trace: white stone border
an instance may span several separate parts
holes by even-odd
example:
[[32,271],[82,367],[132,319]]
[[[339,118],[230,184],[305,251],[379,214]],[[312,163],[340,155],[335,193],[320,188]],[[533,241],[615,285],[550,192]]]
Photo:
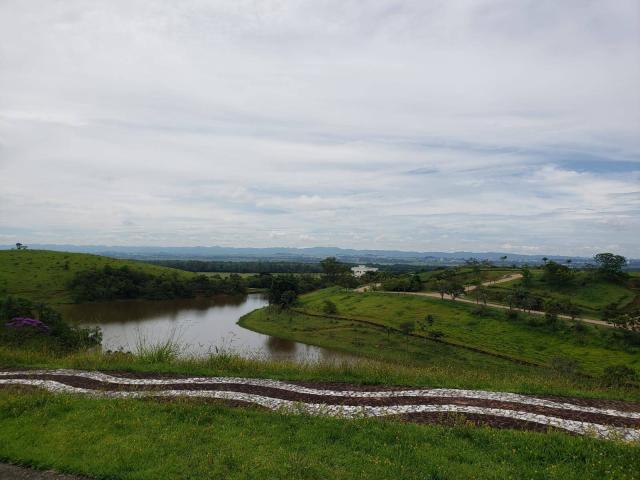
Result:
[[278,399],[254,394],[226,391],[181,390],[146,391],[103,391],[74,387],[52,380],[0,379],[0,384],[35,386],[56,393],[84,394],[94,397],[121,398],[166,397],[187,397],[210,398],[239,401],[256,404],[269,409],[288,413],[292,413],[349,418],[358,418],[418,413],[431,413],[452,412],[496,416],[531,422],[561,429],[582,435],[633,442],[640,441],[640,430],[565,419],[533,413],[495,408],[457,405],[408,405],[386,406],[353,406],[317,404]]
[[1,371],[0,376],[19,375],[35,375],[72,376],[89,379],[105,383],[127,385],[157,385],[190,384],[208,385],[223,384],[234,384],[273,388],[301,394],[356,398],[386,398],[409,397],[446,398],[465,398],[518,403],[528,405],[621,417],[635,419],[640,419],[640,412],[634,412],[578,405],[542,399],[514,393],[456,389],[429,389],[407,390],[377,391],[358,391],[315,389],[275,380],[232,377],[193,377],[166,379],[133,379],[109,375],[104,373],[75,370],[57,369],[55,370],[29,370],[8,372]]

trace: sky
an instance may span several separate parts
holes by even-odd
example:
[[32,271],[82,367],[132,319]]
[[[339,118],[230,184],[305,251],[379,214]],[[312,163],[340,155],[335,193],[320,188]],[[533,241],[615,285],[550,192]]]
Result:
[[0,0],[0,244],[23,243],[184,246],[336,246],[348,248],[432,251],[495,251],[589,256],[605,250],[640,259],[640,3],[635,0],[442,0],[177,1],[171,0]]

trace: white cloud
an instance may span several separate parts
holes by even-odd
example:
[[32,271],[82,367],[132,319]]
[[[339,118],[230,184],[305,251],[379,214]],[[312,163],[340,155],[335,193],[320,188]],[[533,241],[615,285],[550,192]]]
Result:
[[312,2],[111,1],[22,2],[15,0],[0,4],[0,230],[6,238],[34,242],[265,245],[334,245],[369,248],[489,250],[506,244],[522,251],[580,254],[598,246],[616,245],[623,254],[640,256],[636,239],[640,234],[638,186],[640,178],[640,12],[636,1],[506,2],[502,1]]

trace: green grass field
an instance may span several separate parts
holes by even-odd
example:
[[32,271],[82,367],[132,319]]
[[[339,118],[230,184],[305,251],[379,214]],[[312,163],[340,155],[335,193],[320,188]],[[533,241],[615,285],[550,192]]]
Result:
[[[490,268],[492,269],[482,268],[479,273],[479,277],[482,282],[485,282],[497,280],[514,273],[520,273],[520,269],[506,268]],[[470,267],[459,267],[454,270],[455,273],[454,278],[465,285],[472,285],[477,280],[477,276]],[[444,271],[442,270],[435,270],[427,272],[423,272],[419,274],[422,281],[427,283],[427,287]]]
[[[387,333],[382,329],[344,320],[319,318],[298,313],[280,313],[263,309],[250,313],[241,319],[241,325],[259,332],[350,353],[379,361],[390,368],[405,372],[414,383],[426,386],[449,388],[473,388],[500,391],[510,391],[529,394],[547,394],[640,400],[640,388],[615,388],[603,385],[599,379],[573,375],[550,368],[525,365],[461,348],[414,337],[406,337],[398,333]],[[394,381],[403,380],[397,376]]]
[[334,288],[314,292],[302,297],[302,308],[312,312],[321,312],[324,300],[330,300],[336,304],[340,315],[371,320],[381,325],[390,325],[398,329],[403,322],[423,320],[427,314],[433,315],[436,321],[431,328],[445,333],[443,339],[539,364],[549,365],[554,357],[570,358],[576,361],[581,371],[588,374],[599,375],[606,366],[623,363],[640,371],[640,345],[636,335],[626,334],[620,331],[584,324],[584,331],[578,334],[570,323],[562,321],[552,327],[546,325],[543,317],[521,315],[521,320],[507,320],[505,312],[487,309],[488,314],[474,315],[475,305],[410,295],[398,295],[374,292],[361,294]]
[[[546,298],[552,298],[560,300],[570,301],[575,304],[585,313],[589,316],[599,316],[600,310],[605,306],[611,303],[618,303],[620,307],[628,306],[640,292],[632,288],[628,282],[618,283],[589,278],[588,274],[584,272],[577,273],[574,281],[569,285],[549,285],[543,281],[541,270],[534,270],[532,274],[532,284],[526,289],[536,295]],[[520,279],[488,287],[491,290],[501,292],[509,292],[523,284]]]
[[102,400],[0,389],[0,459],[99,478],[143,480],[220,478],[229,479],[293,478],[298,479],[453,479],[464,478],[487,479],[632,479],[640,474],[640,449],[630,445],[556,433],[534,433],[471,427],[460,422],[448,427],[407,424],[389,420],[346,420],[300,416],[286,416],[253,408],[234,408],[215,403],[192,400],[157,401],[153,400]]
[[51,303],[65,303],[72,302],[66,286],[76,272],[110,265],[114,267],[126,266],[157,275],[168,272],[174,272],[181,276],[191,276],[191,273],[164,267],[152,265],[134,261],[113,259],[108,257],[86,254],[38,250],[2,250],[0,254],[0,295],[8,294]]

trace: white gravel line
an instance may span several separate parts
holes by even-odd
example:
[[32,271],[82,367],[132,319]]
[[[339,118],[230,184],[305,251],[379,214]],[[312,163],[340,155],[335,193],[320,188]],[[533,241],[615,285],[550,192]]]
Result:
[[164,397],[187,397],[210,398],[239,401],[256,404],[272,410],[294,413],[347,418],[358,418],[418,413],[436,413],[447,412],[476,414],[502,417],[531,422],[561,429],[578,434],[592,436],[605,439],[616,439],[626,441],[640,441],[640,429],[609,426],[593,423],[565,419],[533,413],[495,408],[457,405],[409,405],[387,406],[355,406],[318,404],[290,401],[253,394],[225,391],[179,390],[149,391],[128,392],[124,391],[101,391],[75,387],[51,380],[9,379],[0,379],[0,384],[35,386],[56,393],[84,394],[94,397],[121,398]]
[[607,415],[635,419],[640,418],[640,412],[632,412],[613,409],[593,407],[542,399],[519,394],[504,392],[493,392],[477,390],[451,389],[425,389],[386,391],[357,391],[333,390],[309,388],[275,380],[231,377],[195,377],[168,379],[133,379],[113,376],[99,372],[93,372],[74,370],[56,369],[58,370],[31,370],[8,372],[0,372],[0,376],[17,375],[37,375],[72,376],[89,379],[106,383],[128,385],[155,385],[188,384],[210,385],[221,384],[234,384],[273,388],[302,394],[356,398],[387,398],[410,397],[453,398],[464,398],[510,402],[528,405]]

